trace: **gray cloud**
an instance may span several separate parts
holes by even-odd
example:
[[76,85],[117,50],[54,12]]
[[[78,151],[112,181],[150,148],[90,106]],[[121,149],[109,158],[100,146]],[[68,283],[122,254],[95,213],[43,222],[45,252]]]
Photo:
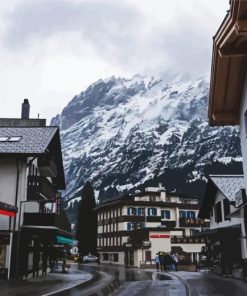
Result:
[[[103,1],[91,1],[83,2],[63,0],[53,0],[33,1],[21,1],[12,13],[6,16],[8,21],[8,29],[4,39],[5,45],[12,50],[24,49],[35,39],[39,40],[42,45],[42,40],[63,32],[77,32],[80,37],[82,42],[90,43],[99,56],[112,64],[119,66],[125,71],[134,73],[152,69],[163,71],[171,68],[176,72],[189,72],[198,76],[207,71],[210,65],[211,49],[211,38],[207,24],[194,19],[192,14],[191,16],[181,15],[176,18],[176,22],[173,27],[168,28],[159,26],[152,29],[148,33],[142,34],[142,30],[146,20],[144,15],[136,8],[129,5],[125,2]],[[195,29],[195,22],[197,26]]]
[[84,38],[94,41],[100,47],[107,42],[123,44],[129,31],[141,17],[138,11],[133,8],[126,5],[116,4],[112,2],[101,2],[94,1],[80,2],[61,0],[45,0],[43,1],[24,1],[20,3],[12,13],[8,15],[9,28],[5,37],[5,42],[9,45],[17,47],[25,46],[26,42],[31,38],[40,37],[45,38],[57,33],[67,31],[76,32],[80,32]]

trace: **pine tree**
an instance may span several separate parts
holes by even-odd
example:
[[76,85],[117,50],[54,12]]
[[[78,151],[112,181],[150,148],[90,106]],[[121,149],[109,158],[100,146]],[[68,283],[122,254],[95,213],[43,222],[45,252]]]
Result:
[[87,181],[83,187],[81,200],[79,204],[77,219],[77,229],[76,233],[78,242],[78,246],[79,252],[82,256],[90,254],[96,254],[97,246],[97,216],[94,210],[96,206],[94,191],[92,185]]

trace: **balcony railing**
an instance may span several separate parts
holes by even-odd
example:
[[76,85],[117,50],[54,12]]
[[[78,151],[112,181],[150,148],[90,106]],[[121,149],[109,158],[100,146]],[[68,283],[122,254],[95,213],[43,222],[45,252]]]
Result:
[[53,160],[46,158],[42,158],[44,159],[39,159],[38,162],[39,171],[42,176],[51,177],[57,177],[57,168],[55,162]]
[[56,222],[56,218],[57,214],[53,213],[24,213],[24,218],[23,225],[43,226],[53,226],[55,227],[57,223]]
[[179,226],[182,227],[206,227],[208,226],[208,222],[206,222],[202,219],[191,218],[185,219],[187,218],[179,218]]
[[175,228],[176,226],[176,221],[161,221],[161,225],[164,227],[171,228]]
[[57,192],[54,185],[50,183],[48,179],[46,177],[40,176],[28,176],[27,196],[27,200],[36,200],[41,198],[40,193],[48,199],[55,199],[56,197]]
[[205,243],[205,239],[203,238],[187,237],[180,238],[174,237],[175,238],[171,238],[171,243],[174,244],[201,244]]

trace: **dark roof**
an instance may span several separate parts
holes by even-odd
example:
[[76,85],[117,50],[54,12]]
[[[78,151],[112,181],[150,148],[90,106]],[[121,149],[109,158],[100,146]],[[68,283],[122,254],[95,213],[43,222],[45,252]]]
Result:
[[49,155],[54,161],[57,167],[58,174],[57,175],[57,181],[58,189],[65,189],[65,181],[63,163],[60,138],[59,127],[54,126],[40,127],[23,127],[20,126],[16,127],[0,127],[0,138],[3,137],[9,138],[14,137],[20,137],[20,140],[16,141],[0,141],[0,157],[7,156],[11,157],[16,156],[20,157],[25,156],[42,156]]
[[245,188],[245,183],[246,183],[243,175],[211,175],[209,177],[204,197],[203,198],[200,206],[200,210],[198,216],[200,218],[210,218],[210,212],[211,208],[214,204],[217,191],[221,191],[224,196],[230,201],[235,201],[235,195],[241,188]]
[[10,141],[2,142],[0,140],[0,154],[22,154],[27,155],[44,154],[48,146],[55,134],[58,130],[58,127],[0,127],[0,137],[20,137],[20,140],[16,142],[8,142]]

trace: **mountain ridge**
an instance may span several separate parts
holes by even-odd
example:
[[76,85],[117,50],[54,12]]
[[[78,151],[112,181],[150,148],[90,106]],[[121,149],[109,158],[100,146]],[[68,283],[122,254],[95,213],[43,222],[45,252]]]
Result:
[[[205,182],[208,174],[204,171],[214,165],[219,168],[219,171],[241,172],[241,153],[238,127],[209,127],[207,121],[207,110],[209,86],[208,82],[203,79],[191,81],[183,77],[173,77],[168,81],[161,77],[151,77],[136,75],[131,79],[111,77],[105,80],[101,79],[89,86],[86,90],[75,96],[63,110],[61,114],[52,119],[51,125],[60,125],[67,189],[64,193],[64,201],[72,200],[80,195],[81,188],[87,180],[91,180],[96,190],[114,188],[115,193],[138,188],[142,188],[145,184],[161,181],[166,184],[168,171],[176,172],[185,171],[184,183],[192,184]],[[176,188],[167,188],[173,190],[184,190],[178,183]]]

